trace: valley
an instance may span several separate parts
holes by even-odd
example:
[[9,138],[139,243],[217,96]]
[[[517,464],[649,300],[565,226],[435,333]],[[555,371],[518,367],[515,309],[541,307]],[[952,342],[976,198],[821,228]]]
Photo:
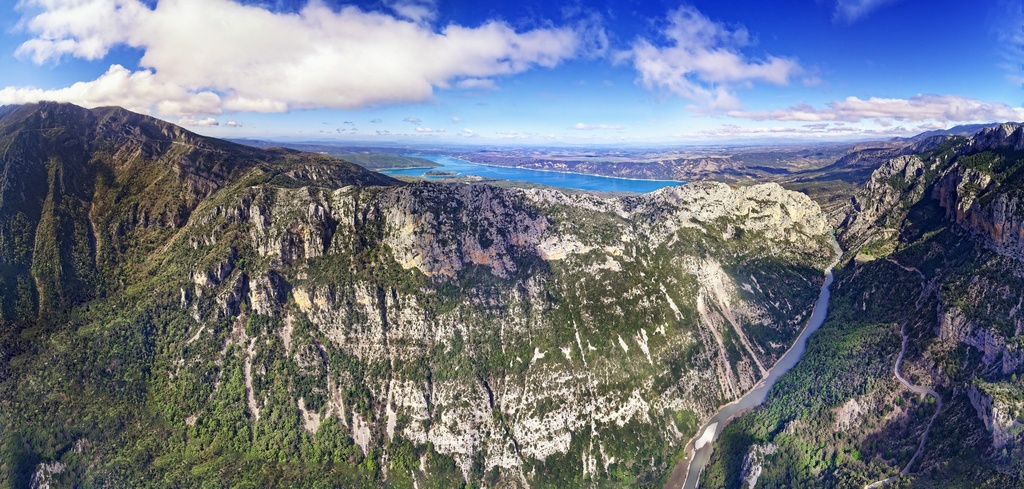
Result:
[[692,1],[188,0],[8,0],[0,21],[0,489],[108,488],[497,489],[1024,489],[1024,43],[1022,2],[960,2],[945,0]]
[[[20,485],[43,463],[63,466],[52,480],[141,484],[144,479],[186,486],[196,479],[283,484],[319,479],[359,486],[388,484],[445,487],[458,483],[551,486],[590,484],[659,486],[703,418],[753,387],[785,352],[811,313],[833,250],[826,218],[810,198],[773,184],[737,188],[705,181],[633,197],[471,185],[398,182],[324,156],[232,146],[124,112],[94,111],[55,104],[25,107],[4,119],[7,174],[16,179],[42,153],[55,169],[38,194],[5,193],[4,212],[22,218],[35,243],[6,269],[5,286],[4,424],[9,427],[6,481]],[[154,201],[151,187],[131,187],[122,169],[142,167],[185,188]],[[96,230],[77,234],[52,231],[52,221],[68,229]],[[79,152],[53,152],[74,143]]]
[[[769,182],[733,185],[704,179],[647,193],[565,190],[543,185],[485,185],[471,181],[402,181],[320,153],[243,146],[202,136],[129,111],[47,103],[0,109],[2,294],[0,422],[4,427],[0,482],[11,487],[39,484],[162,486],[223,485],[345,485],[351,487],[695,487],[699,487],[780,486],[860,487],[883,484],[1012,486],[1020,480],[1019,312],[1020,227],[1016,204],[1024,128],[1005,124],[968,137],[949,135],[854,149],[831,165]],[[809,195],[786,188],[801,184],[818,189]],[[857,189],[842,200],[839,187]]]

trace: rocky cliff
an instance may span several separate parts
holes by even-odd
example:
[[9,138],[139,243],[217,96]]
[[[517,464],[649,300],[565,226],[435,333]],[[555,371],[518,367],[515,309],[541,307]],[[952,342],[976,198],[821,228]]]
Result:
[[[809,344],[804,360],[779,385],[764,405],[728,431],[705,481],[733,487],[740,483],[734,474],[750,474],[757,460],[760,485],[862,486],[888,479],[923,487],[1020,487],[1024,471],[1024,418],[1021,373],[1024,362],[1021,309],[1024,274],[1021,221],[1017,207],[1024,178],[1024,129],[1014,123],[985,128],[971,137],[948,137],[927,151],[893,157],[879,166],[859,193],[837,234],[850,259],[837,274],[829,318]],[[763,455],[761,446],[779,445],[774,454]],[[912,388],[895,378],[897,368]],[[856,362],[846,355],[860,351]]]
[[209,196],[255,171],[263,178],[290,185],[317,184],[387,184],[395,181],[353,165],[287,150],[261,150],[199,136],[176,126],[118,108],[85,109],[69,104],[45,103],[5,107],[0,123],[0,253],[0,317],[8,319],[49,314],[104,295],[131,279],[130,265],[158,249],[155,245],[166,240],[187,223],[194,209]]
[[[562,482],[619,478],[645,484],[658,480],[668,459],[697,426],[691,423],[752,387],[783,352],[809,312],[828,251],[823,215],[807,197],[770,185],[734,190],[722,184],[694,184],[635,198],[607,199],[547,191],[422,184],[394,188],[290,189],[251,188],[218,205],[197,211],[196,228],[186,228],[192,253],[214,259],[180,292],[197,321],[186,334],[205,339],[204,323],[228,317],[251,322],[253,317],[281,318],[279,328],[225,340],[239,344],[240,361],[256,373],[246,388],[250,414],[301,407],[308,432],[315,435],[319,422],[332,416],[349,429],[364,455],[392,456],[389,447],[400,438],[452,458],[466,481],[492,470],[519,485],[553,480],[540,469],[553,462],[567,472]],[[259,386],[274,368],[259,359],[274,352],[287,356],[315,379],[309,392],[291,392],[292,402],[273,406]],[[240,249],[253,250],[247,270],[230,271]],[[349,358],[360,369],[378,373],[360,378],[353,366],[330,368],[340,358]],[[645,433],[636,439],[619,438],[632,429]],[[295,332],[296,323],[306,323],[305,339]],[[795,289],[783,291],[776,286],[784,280]],[[202,409],[188,414],[203,423]],[[413,479],[431,475],[413,470]]]
[[291,152],[243,149],[122,111],[47,104],[4,110],[3,245],[21,251],[6,269],[0,422],[5,426],[4,481],[25,483],[44,466],[48,481],[92,485],[297,484],[394,485],[399,487],[657,485],[703,417],[753,386],[789,346],[810,313],[832,252],[826,219],[811,199],[773,184],[741,188],[700,182],[636,197],[613,197],[468,185],[402,184],[336,160]]

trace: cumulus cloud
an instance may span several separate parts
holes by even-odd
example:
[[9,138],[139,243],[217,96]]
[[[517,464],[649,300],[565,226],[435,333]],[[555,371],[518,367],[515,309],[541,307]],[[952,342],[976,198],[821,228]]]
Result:
[[591,125],[586,124],[582,122],[578,122],[578,123],[571,127],[575,130],[589,131],[598,130],[619,130],[624,128],[620,125],[609,125],[605,124]]
[[862,19],[871,13],[890,4],[895,3],[900,0],[836,0],[833,15],[833,21],[838,22],[853,23]]
[[200,118],[188,117],[184,117],[179,119],[178,124],[182,126],[197,127],[212,127],[219,126],[219,122],[215,119],[211,117]]
[[460,117],[456,116],[452,116],[450,120],[452,124],[458,124],[462,122],[462,120]]
[[132,73],[121,65],[112,65],[108,71],[94,81],[78,82],[66,88],[47,90],[29,87],[7,87],[0,89],[0,104],[19,104],[37,102],[43,100],[74,103],[88,107],[94,107],[118,105],[134,111],[147,113],[154,110],[162,114],[174,116],[192,116],[202,114],[220,115],[222,103],[221,97],[215,93],[201,90],[191,91],[173,83],[166,82],[149,70],[143,70]]
[[231,128],[243,127],[243,124],[236,121],[230,120],[225,123],[226,128],[227,127],[233,127]]
[[734,92],[735,86],[747,86],[757,81],[786,86],[792,78],[803,71],[795,59],[771,56],[761,60],[748,59],[739,49],[751,45],[750,36],[745,27],[731,27],[711,20],[693,7],[684,6],[668,14],[668,25],[663,33],[666,43],[658,45],[646,39],[637,39],[629,51],[617,55],[620,61],[631,61],[640,76],[638,82],[647,89],[663,90],[694,102],[704,109],[737,109],[739,104]]
[[419,124],[423,121],[419,118],[415,117],[407,117],[402,121],[414,124]]
[[875,98],[861,99],[857,97],[849,97],[841,101],[830,102],[827,107],[818,109],[806,104],[801,104],[781,110],[758,112],[730,111],[729,116],[762,121],[766,120],[783,121],[803,121],[807,122],[832,121],[858,122],[871,119],[882,121],[882,125],[896,121],[980,122],[1024,120],[1024,109],[1011,107],[1007,104],[985,102],[975,99],[952,95],[918,95],[907,99],[891,98]]
[[435,132],[433,129],[426,127],[419,126],[415,128],[416,132],[421,133],[431,133]]
[[275,13],[261,7],[240,4],[230,0],[158,0],[153,8],[140,0],[21,0],[24,12],[31,12],[22,25],[34,37],[20,46],[17,54],[42,63],[70,56],[91,60],[100,59],[115,47],[125,46],[142,50],[141,71],[124,74],[123,90],[110,90],[102,77],[76,89],[92,97],[77,96],[68,90],[38,90],[30,87],[10,89],[0,95],[0,103],[53,99],[62,94],[66,100],[93,107],[97,100],[165,114],[216,114],[223,110],[273,112],[316,108],[355,109],[384,104],[430,101],[435,89],[519,73],[539,67],[550,68],[579,55],[585,47],[575,27],[550,27],[518,31],[503,21],[489,21],[475,27],[450,24],[438,30],[426,23],[431,17],[423,2],[391,2],[395,15],[365,11],[351,5],[335,10],[320,1],[311,1],[296,13]]

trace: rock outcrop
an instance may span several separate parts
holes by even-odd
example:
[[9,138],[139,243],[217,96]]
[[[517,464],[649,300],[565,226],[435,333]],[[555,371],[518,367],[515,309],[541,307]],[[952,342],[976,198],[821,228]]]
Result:
[[[808,197],[773,184],[738,188],[704,181],[640,196],[617,197],[473,185],[405,184],[324,156],[247,148],[194,135],[175,126],[117,109],[87,110],[59,103],[0,110],[0,182],[0,312],[11,327],[1,339],[21,356],[0,352],[0,374],[13,365],[4,392],[16,393],[16,401],[2,400],[0,424],[28,441],[5,436],[0,456],[50,464],[39,474],[63,483],[138,485],[143,480],[188,487],[198,479],[286,486],[318,483],[410,486],[655,485],[702,418],[755,386],[798,335],[818,296],[823,270],[834,258],[830,231],[821,210]],[[87,458],[67,448],[85,432],[93,443]]]
[[[531,481],[530,466],[563,456],[576,460],[571,470],[600,479],[627,449],[659,454],[683,443],[690,434],[664,429],[667,414],[688,411],[701,418],[752,387],[788,346],[814,302],[822,268],[832,257],[825,217],[811,199],[773,184],[734,189],[724,184],[697,183],[637,197],[603,198],[544,190],[512,190],[486,186],[419,184],[390,188],[254,188],[199,210],[187,244],[201,255],[224,245],[253,250],[245,299],[253,312],[285,316],[276,332],[288,350],[313,337],[329,366],[338,356],[352,358],[377,375],[360,377],[321,368],[315,391],[328,397],[320,404],[301,397],[306,429],[338,414],[364,453],[383,450],[400,437],[453,458],[466,480],[472,480],[474,463],[499,470],[513,481]],[[210,278],[234,284],[222,260],[200,275],[191,296],[202,298]],[[647,426],[652,435],[629,442],[613,438],[628,426]],[[305,321],[315,334],[302,341],[290,325]],[[365,389],[364,408],[352,404],[343,393]],[[406,372],[397,365],[427,364],[428,371]],[[257,386],[271,366],[253,366]],[[393,278],[385,280],[361,271],[369,266]],[[787,276],[792,290],[772,285]],[[255,357],[266,347],[257,340]]]

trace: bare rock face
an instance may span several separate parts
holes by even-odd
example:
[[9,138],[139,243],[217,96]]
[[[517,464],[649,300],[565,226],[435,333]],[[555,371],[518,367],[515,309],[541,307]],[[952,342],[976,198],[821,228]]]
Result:
[[1024,430],[1024,425],[1019,421],[1021,413],[1022,404],[1019,391],[1011,393],[1006,392],[1005,387],[981,383],[981,385],[975,384],[968,389],[968,396],[979,417],[991,434],[993,448],[998,450],[1015,441],[1019,433]]
[[874,171],[863,193],[853,198],[853,206],[840,226],[839,236],[844,241],[849,242],[849,247],[860,246],[870,239],[873,234],[887,235],[894,223],[888,221],[890,215],[901,212],[900,206],[901,202],[918,200],[924,192],[926,185],[923,181],[925,165],[918,155],[902,155],[887,161]]
[[1024,150],[1024,126],[1017,124],[1005,123],[995,127],[983,129],[971,138],[968,146],[964,152],[977,153],[989,150],[996,150],[1009,149],[1017,151]]
[[1020,291],[1013,285],[1021,275],[1020,268],[1024,255],[1024,221],[1019,168],[1024,156],[1024,127],[1016,124],[1003,124],[985,129],[970,137],[949,139],[933,152],[890,159],[878,168],[843,223],[840,237],[850,249],[862,247],[882,256],[897,249],[898,233],[908,231],[907,221],[931,222],[932,229],[942,229],[947,225],[956,232],[948,240],[969,244],[973,257],[951,257],[943,266],[963,262],[954,274],[941,269],[929,272],[930,288],[937,299],[934,330],[942,349],[961,344],[981,353],[975,361],[979,377],[987,378],[964,387],[978,415],[992,434],[994,449],[1019,443],[1021,412],[1015,401],[1021,394],[1009,379],[1024,363],[1024,355],[1019,338],[1024,329]]
[[494,275],[506,278],[517,271],[516,256],[536,246],[545,230],[550,226],[548,219],[524,213],[514,205],[522,196],[492,187],[478,186],[460,186],[430,190],[445,192],[443,206],[437,205],[438,196],[429,194],[419,187],[406,187],[387,194],[380,203],[386,227],[384,231],[384,241],[391,249],[397,261],[405,268],[416,268],[428,276],[452,277],[466,265],[478,265],[488,267]]
[[[607,198],[545,190],[513,190],[486,186],[418,184],[387,188],[250,188],[198,214],[187,246],[201,253],[231,244],[247,269],[198,276],[224,313],[251,312],[280,319],[249,344],[254,400],[274,397],[258,391],[273,378],[272,366],[259,361],[285,352],[307,386],[292,393],[288,408],[301,410],[302,429],[312,434],[334,416],[364,453],[387,451],[395,440],[403,439],[451,458],[468,481],[478,468],[498,470],[514,486],[545,477],[529,468],[549,460],[573,460],[571,470],[597,481],[625,457],[638,457],[648,464],[684,443],[696,428],[674,422],[679,412],[699,419],[756,385],[797,334],[817,298],[821,271],[833,257],[826,217],[810,198],[773,184],[736,188],[704,181],[635,197]],[[622,438],[622,434],[638,429],[647,434]],[[272,407],[259,407],[261,424]]]
[[946,310],[940,310],[938,316],[938,336],[940,340],[962,343],[971,346],[982,353],[982,363],[986,366],[999,366],[999,370],[1003,375],[1008,375],[1016,371],[1019,366],[1024,365],[1024,352],[1016,346],[1012,338],[1008,339],[1004,335],[985,325],[976,325],[967,319],[959,309],[953,307]]

